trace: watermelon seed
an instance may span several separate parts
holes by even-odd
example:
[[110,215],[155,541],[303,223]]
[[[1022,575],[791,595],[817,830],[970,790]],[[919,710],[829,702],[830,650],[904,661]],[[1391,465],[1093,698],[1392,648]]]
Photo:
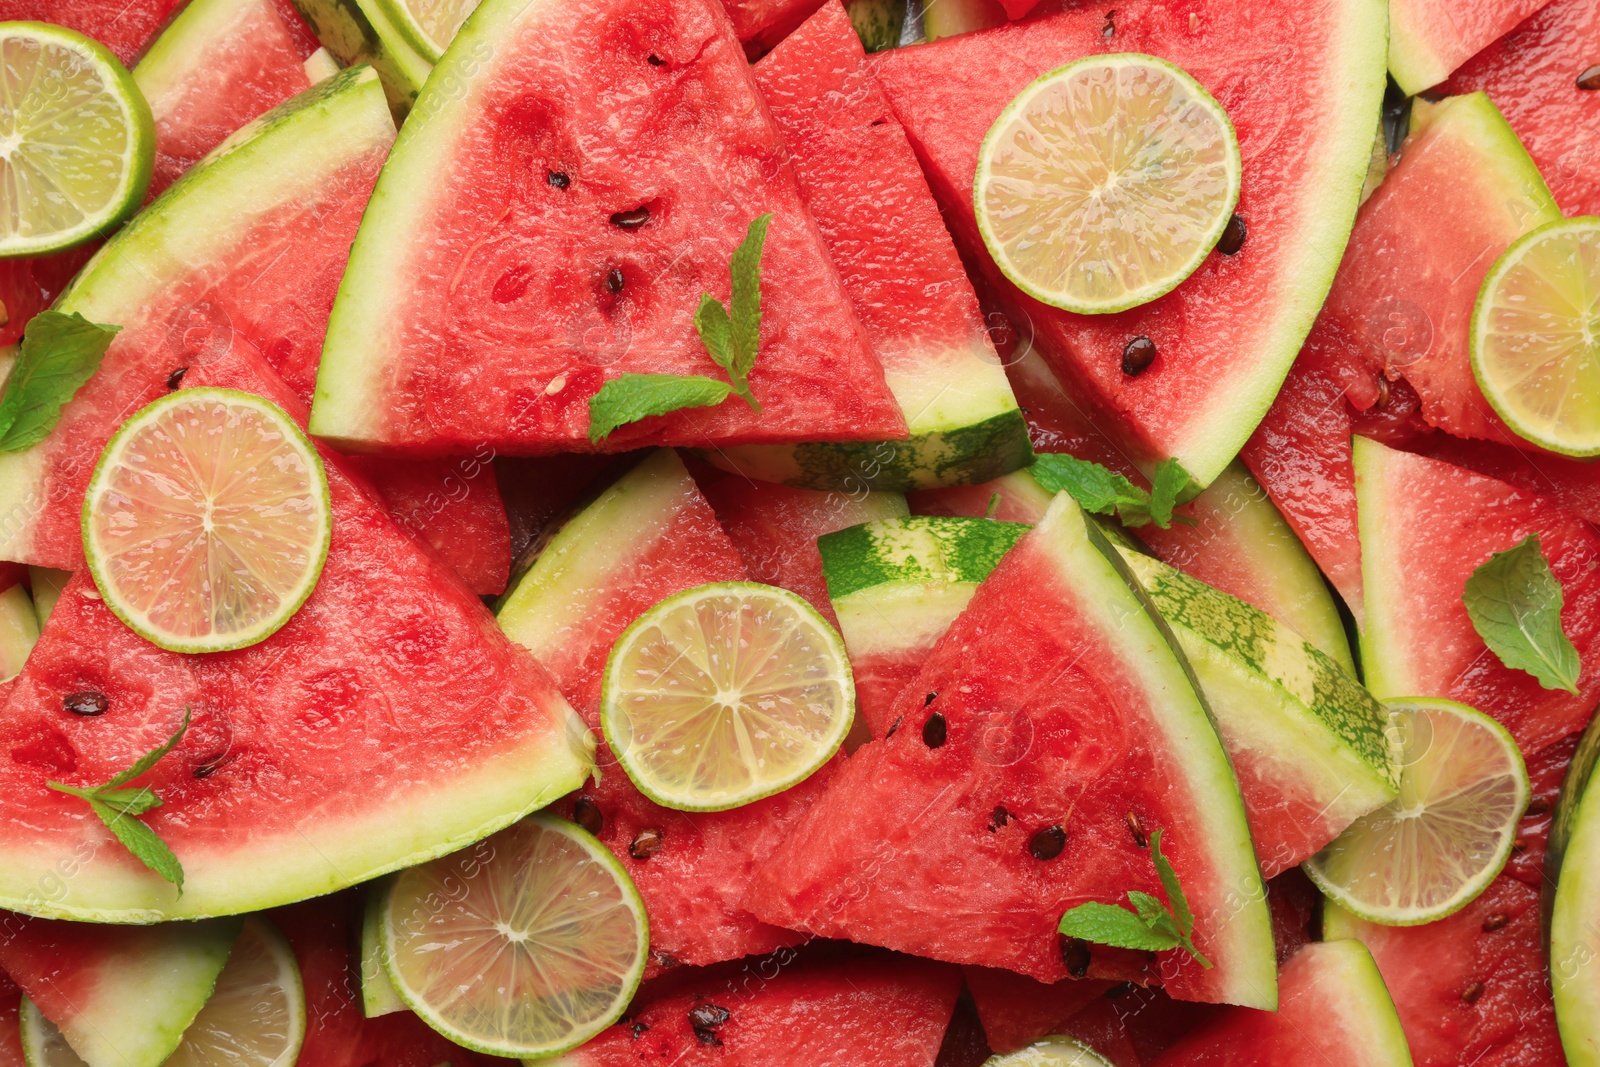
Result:
[[175,390],[179,388],[188,370],[188,366],[181,366],[176,369],[167,377],[165,382],[166,386],[169,390]]
[[644,829],[634,838],[629,847],[629,853],[635,860],[647,860],[659,852],[663,842],[663,832],[658,829]]
[[209,777],[229,761],[227,752],[220,752],[203,761],[192,770],[192,776],[196,779],[204,779]]
[[574,803],[574,822],[592,835],[598,837],[602,832],[604,825],[603,813],[596,802],[589,796],[580,796]]
[[925,745],[930,748],[938,748],[945,744],[947,737],[947,726],[945,718],[941,713],[935,712],[925,722],[922,729],[922,735]]
[[1009,822],[1010,814],[1003,806],[997,805],[993,810],[988,828],[991,833],[1005,826]]
[[731,1017],[729,1010],[717,1005],[708,1003],[699,1005],[689,1010],[688,1019],[698,1041],[703,1045],[722,1046],[721,1042],[716,1033]]
[[897,717],[889,727],[886,732],[885,736],[885,740],[893,736],[898,729],[901,723],[903,717]]
[[1482,924],[1482,930],[1485,932],[1492,932],[1506,926],[1509,920],[1507,915],[1503,913],[1493,913],[1484,920]]
[[606,286],[609,292],[613,294],[620,294],[624,286],[624,277],[622,271],[618,268],[613,267],[608,273],[606,277]]
[[108,700],[104,694],[93,690],[84,690],[69,694],[64,698],[63,705],[66,711],[82,716],[100,716],[108,710]]
[[1379,410],[1386,409],[1391,399],[1389,382],[1386,377],[1380,373],[1377,378],[1377,397],[1374,403],[1374,409]]
[[559,190],[564,190],[568,188],[570,184],[570,177],[566,173],[558,171],[549,171],[547,175],[547,181],[549,185]]
[[1078,938],[1062,938],[1060,948],[1064,966],[1071,977],[1081,979],[1087,976],[1091,960],[1090,950],[1086,942]]
[[643,1033],[647,1032],[650,1028],[649,1024],[641,1022],[633,1022],[630,1027],[633,1040],[637,1040]]
[[1584,71],[1579,77],[1577,81],[1578,88],[1582,90],[1600,90],[1600,65],[1595,65]]
[[1112,38],[1115,33],[1114,17],[1116,13],[1115,8],[1106,12],[1105,22],[1101,31],[1103,38],[1108,39]]
[[663,951],[655,951],[651,953],[654,962],[663,970],[668,970],[676,967],[680,965],[680,961],[670,953]]
[[1154,342],[1146,336],[1139,336],[1128,342],[1124,350],[1121,364],[1124,375],[1131,377],[1137,376],[1147,369],[1155,359],[1157,352]]
[[1053,825],[1036,832],[1030,839],[1028,847],[1031,855],[1036,859],[1042,861],[1052,860],[1059,856],[1064,849],[1066,842],[1066,833],[1060,825]]
[[1525,839],[1519,837],[1513,840],[1512,847],[1514,852],[1519,853],[1526,851],[1527,847],[1527,843]]
[[1529,803],[1524,812],[1524,818],[1530,818],[1544,815],[1548,813],[1550,809],[1550,802],[1545,798],[1536,798]]
[[931,692],[926,695],[924,702],[924,707],[928,707],[939,695],[935,692]]
[[664,60],[653,53],[648,56],[647,61],[650,65],[658,67],[664,65]]
[[610,216],[610,222],[619,228],[626,230],[632,230],[640,228],[650,220],[650,209],[644,205],[631,210],[614,213]]
[[1135,843],[1138,848],[1143,849],[1148,847],[1148,841],[1136,812],[1129,811],[1126,816],[1126,821]]
[[1125,981],[1109,987],[1104,993],[1103,998],[1111,1000],[1118,999],[1133,991],[1135,987],[1133,983]]
[[1481,996],[1485,989],[1484,985],[1480,982],[1472,982],[1461,992],[1461,999],[1469,1004],[1475,1003]]
[[1216,245],[1217,251],[1226,256],[1232,256],[1237,254],[1242,248],[1247,236],[1247,227],[1245,222],[1239,214],[1234,214],[1225,228]]

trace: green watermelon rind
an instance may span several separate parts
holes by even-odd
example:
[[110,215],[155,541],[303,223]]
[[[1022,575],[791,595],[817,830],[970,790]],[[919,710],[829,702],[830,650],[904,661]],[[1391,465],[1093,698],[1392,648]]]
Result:
[[185,79],[193,75],[197,66],[203,66],[219,43],[226,43],[228,33],[233,29],[239,0],[192,0],[177,13],[149,47],[132,71],[134,79],[147,99],[159,99],[168,92],[183,85]]
[[376,71],[391,109],[397,119],[403,119],[412,107],[431,72],[433,64],[416,50],[405,34],[375,0],[291,0],[322,44],[342,64],[348,67],[367,64]]
[[1390,593],[1396,586],[1385,578],[1384,570],[1396,563],[1384,555],[1390,518],[1384,506],[1390,495],[1382,484],[1392,450],[1379,443],[1358,435],[1351,440],[1363,586],[1364,624],[1358,636],[1365,686],[1380,700],[1395,699],[1408,695],[1415,688],[1403,668],[1400,635],[1403,606],[1392,602]]
[[1600,831],[1600,790],[1590,790],[1596,765],[1600,762],[1600,718],[1586,729],[1566,772],[1550,829],[1543,871],[1545,888],[1543,906],[1550,979],[1556,1019],[1567,1061],[1573,1067],[1600,1067],[1600,983],[1596,983],[1593,971],[1600,949]]
[[27,588],[20,582],[0,592],[0,683],[8,681],[20,673],[40,634],[41,625],[36,605]]
[[886,584],[943,582],[981,584],[1002,557],[1027,531],[1027,525],[982,519],[936,516],[910,516],[861,524],[817,538],[831,601],[837,602]]
[[41,633],[63,589],[72,576],[71,572],[40,567],[29,566],[29,582],[32,594],[32,601],[37,621],[37,628]]
[[368,884],[365,896],[357,962],[363,1017],[370,1019],[410,1009],[395,988],[384,967],[382,953],[382,925],[386,896],[394,879],[391,875]]

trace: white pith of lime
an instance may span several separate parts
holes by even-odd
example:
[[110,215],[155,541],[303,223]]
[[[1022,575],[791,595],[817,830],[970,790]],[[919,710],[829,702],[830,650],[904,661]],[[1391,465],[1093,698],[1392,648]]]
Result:
[[102,44],[62,26],[35,22],[0,22],[0,258],[36,256],[68,249],[109,232],[140,207],[153,169],[155,134],[150,108],[126,68]]
[[572,823],[537,813],[465,850],[399,873],[385,896],[382,935],[383,964],[400,998],[422,1019],[452,1041],[477,1051],[500,1056],[545,1057],[577,1046],[613,1023],[625,1010],[644,972],[649,940],[645,908],[625,870],[604,846]]
[[1110,1061],[1085,1043],[1067,1035],[1049,1035],[1026,1047],[1006,1054],[995,1055],[986,1060],[983,1067],[1112,1067]]
[[1081,314],[1115,313],[1146,303],[1171,291],[1198,268],[1223,234],[1237,204],[1241,179],[1240,154],[1232,125],[1223,107],[1185,71],[1153,56],[1126,53],[1085,58],[1048,72],[1026,87],[999,115],[980,148],[973,193],[979,231],[999,269],[1025,293],[1045,303]]
[[1522,757],[1508,731],[1484,714],[1453,701],[1433,698],[1409,698],[1385,703],[1399,737],[1399,761],[1402,769],[1399,795],[1388,804],[1354,821],[1340,836],[1304,864],[1304,869],[1325,895],[1350,912],[1374,923],[1395,926],[1418,925],[1448,916],[1474,900],[1504,867],[1512,848],[1518,823],[1529,800],[1530,787]]
[[601,717],[604,734],[623,769],[643,794],[662,806],[691,811],[727,810],[790,788],[823,766],[843,741],[854,718],[854,685],[842,638],[807,601],[787,590],[755,583],[727,582],[704,585],[669,597],[645,612],[618,638],[608,658],[603,679]]
[[285,624],[311,594],[325,561],[331,535],[331,513],[325,470],[314,446],[283,409],[261,398],[232,389],[196,388],[169,393],[130,417],[108,443],[90,481],[83,508],[83,542],[89,569],[106,604],[137,633],[164,649],[188,653],[235,650],[261,641]]
[[1492,266],[1481,287],[1471,322],[1471,357],[1473,373],[1486,399],[1517,434],[1540,447],[1574,456],[1600,456],[1600,216],[1557,220],[1520,237]]

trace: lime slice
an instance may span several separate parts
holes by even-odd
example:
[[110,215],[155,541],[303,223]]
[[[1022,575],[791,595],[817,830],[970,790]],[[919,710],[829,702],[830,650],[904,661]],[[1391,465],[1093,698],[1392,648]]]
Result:
[[31,22],[0,22],[0,258],[35,256],[71,248],[110,231],[136,210],[146,194],[153,166],[156,134],[150,109],[127,69],[99,43],[61,26]]
[[397,993],[414,1012],[448,1039],[471,1049],[497,1056],[547,1057],[582,1043],[621,1017],[639,983],[647,959],[648,926],[643,904],[625,870],[599,841],[569,822],[538,813],[465,850],[399,873],[384,900],[382,960]]
[[1069,1036],[1053,1035],[1043,1038],[1031,1045],[1007,1054],[992,1056],[984,1062],[984,1067],[1112,1067],[1110,1061],[1089,1046]]
[[324,466],[314,447],[287,414],[269,401],[232,389],[196,388],[171,393],[133,415],[110,440],[90,481],[83,512],[84,548],[92,576],[107,605],[137,633],[164,649],[188,653],[236,649],[259,642],[284,625],[311,593],[323,566],[330,539],[330,507]]
[[1149,55],[1118,54],[1081,59],[1045,74],[1026,87],[997,118],[981,146],[974,186],[975,208],[981,235],[1000,270],[1023,291],[1047,304],[1083,314],[1115,313],[1153,300],[1177,287],[1206,258],[1230,221],[1239,195],[1242,163],[1233,127],[1221,105],[1182,69]]
[[380,5],[414,50],[429,63],[437,63],[466,19],[478,5],[479,0],[379,0]]
[[[162,1067],[291,1067],[298,1058],[307,1025],[302,983],[295,957],[282,935],[263,918],[248,918],[207,1003],[186,1030],[178,1047],[164,1062]],[[68,1046],[59,1029],[24,998],[20,1018],[23,1049],[29,1067],[86,1067],[85,1062]]]
[[1303,865],[1308,874],[1332,901],[1370,922],[1394,926],[1418,925],[1448,916],[1476,898],[1503,868],[1510,854],[1518,822],[1529,800],[1529,781],[1518,747],[1504,728],[1482,713],[1446,699],[1411,698],[1387,703],[1402,770],[1399,795],[1388,804],[1356,820],[1339,837]]
[[854,685],[844,645],[837,632],[803,598],[784,589],[754,583],[728,582],[701,586],[665,599],[638,618],[617,640],[607,660],[603,681],[601,718],[604,734],[624,770],[644,795],[662,806],[688,811],[715,811],[733,808],[792,787],[827,762],[849,731],[854,715]]
[[1546,449],[1575,456],[1600,456],[1600,216],[1554,221],[1520,238],[1496,261],[1482,284],[1471,323],[1471,368],[1483,393],[1497,412],[1518,435]]

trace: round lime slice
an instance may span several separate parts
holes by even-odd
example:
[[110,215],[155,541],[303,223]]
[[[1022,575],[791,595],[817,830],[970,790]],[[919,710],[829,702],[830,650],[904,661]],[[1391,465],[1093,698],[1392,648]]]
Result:
[[667,598],[639,617],[617,640],[607,661],[603,678],[601,719],[604,734],[624,770],[644,795],[662,806],[689,811],[724,811],[792,787],[827,762],[849,731],[854,715],[854,685],[844,645],[838,633],[804,599],[787,590],[754,583],[728,582],[704,585]]
[[1142,54],[1117,54],[1080,59],[1043,75],[1024,89],[997,118],[981,146],[974,186],[974,201],[980,233],[999,269],[1024,292],[1045,303],[1084,315],[1119,312],[1165,295],[1196,270],[1215,245],[1234,214],[1241,183],[1240,154],[1232,125],[1222,106],[1188,74],[1168,62]]
[[[177,1049],[164,1062],[162,1067],[294,1067],[307,1028],[303,988],[296,960],[283,936],[263,918],[248,918],[207,1003],[186,1030]],[[24,999],[20,1017],[23,1050],[29,1067],[85,1067],[85,1062],[69,1047],[58,1028],[40,1013],[31,1001]]]
[[447,1038],[472,1050],[503,1056],[544,1058],[582,1043],[621,1017],[638,985],[647,960],[648,925],[643,904],[625,870],[604,846],[572,823],[538,813],[465,850],[399,873],[383,899],[382,962],[399,997],[420,1017]]
[[1600,456],[1600,216],[1554,221],[1520,238],[1493,264],[1481,287],[1471,323],[1471,363],[1478,385],[1495,410],[1518,435],[1543,448],[1575,456]]
[[330,541],[331,517],[325,470],[313,445],[284,410],[259,397],[229,389],[195,388],[170,393],[133,415],[110,440],[94,472],[85,499],[82,524],[85,553],[94,580],[107,605],[135,631],[162,648],[190,654],[235,649],[259,642],[284,625],[310,594],[320,574]]
[[140,207],[152,174],[156,135],[150,109],[127,69],[101,44],[61,26],[32,22],[0,22],[0,258],[36,256],[70,248],[109,232]]
[[1475,899],[1503,868],[1510,854],[1518,822],[1529,800],[1529,782],[1522,758],[1510,734],[1491,718],[1469,707],[1444,699],[1411,698],[1386,704],[1397,740],[1402,771],[1399,795],[1388,804],[1356,820],[1341,835],[1303,865],[1307,873],[1329,899],[1370,922],[1394,926],[1418,925],[1446,917]]
[[984,1067],[1112,1067],[1111,1062],[1094,1049],[1072,1037],[1063,1035],[1050,1035],[1022,1049],[1006,1054],[992,1056],[985,1062]]
[[478,6],[479,0],[378,0],[382,9],[416,52],[429,63],[437,63],[465,20]]

